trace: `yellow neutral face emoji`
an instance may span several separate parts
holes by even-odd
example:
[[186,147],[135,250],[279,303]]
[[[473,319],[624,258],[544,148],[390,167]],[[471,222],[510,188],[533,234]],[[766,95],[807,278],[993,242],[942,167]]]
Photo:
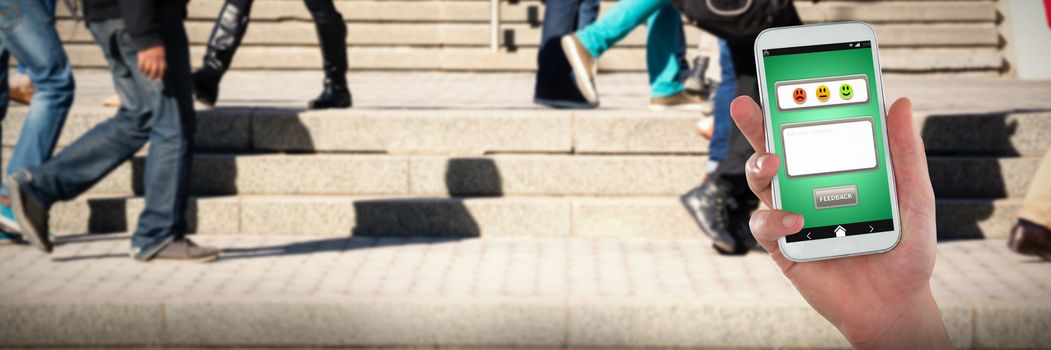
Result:
[[820,85],[816,90],[815,94],[818,100],[822,102],[826,102],[829,100],[830,96],[830,91],[828,87],[824,85]]

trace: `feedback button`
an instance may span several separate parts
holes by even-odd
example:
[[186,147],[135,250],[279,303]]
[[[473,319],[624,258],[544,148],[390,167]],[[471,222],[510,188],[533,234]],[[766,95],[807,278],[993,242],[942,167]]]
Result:
[[815,189],[813,190],[816,209],[823,209],[848,206],[853,206],[858,204],[857,190],[856,185],[843,186]]

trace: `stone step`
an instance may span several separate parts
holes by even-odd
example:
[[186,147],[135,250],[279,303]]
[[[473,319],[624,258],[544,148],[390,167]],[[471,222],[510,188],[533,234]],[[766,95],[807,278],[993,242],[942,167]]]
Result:
[[[464,196],[672,196],[684,193],[698,185],[705,176],[707,156],[687,156],[505,155],[477,157],[324,154],[308,155],[256,154],[220,154],[204,153],[196,155],[191,178],[191,193],[203,196],[230,195],[343,195]],[[936,195],[940,198],[999,198],[1024,196],[1040,162],[1040,157],[995,158],[981,157],[930,157],[929,168]],[[96,194],[130,195],[143,193],[144,156],[119,167],[89,191]],[[4,159],[10,159],[10,148],[4,151]]]
[[[350,22],[347,43],[352,46],[476,46],[488,47],[490,38],[489,23],[396,23]],[[898,47],[994,47],[999,44],[998,32],[994,23],[968,23],[900,24],[875,24],[880,46],[885,48]],[[313,24],[299,21],[261,22],[252,24],[242,43],[246,47],[257,45],[274,46],[317,46],[317,40]],[[501,45],[506,48],[513,47],[538,47],[541,30],[528,24],[502,24],[500,30]],[[78,27],[84,24],[70,20],[58,20],[57,27],[65,43],[94,43],[90,32]],[[206,44],[214,23],[203,21],[192,21],[187,23],[188,36],[193,44]],[[646,40],[645,30],[636,30],[619,43],[617,47],[644,47]],[[687,43],[697,43],[700,39],[700,29],[686,28]]]
[[[588,111],[508,109],[503,110],[415,109],[354,109],[342,111],[305,111],[283,108],[222,108],[198,113],[197,149],[212,152],[334,152],[406,154],[475,155],[507,153],[617,154],[705,154],[708,145],[692,131],[697,118],[694,113],[617,110],[596,110]],[[917,111],[916,128],[922,133],[928,153],[934,155],[1041,156],[1051,145],[1051,112],[1012,111],[980,114],[964,112],[931,112]],[[59,142],[60,147],[66,146],[89,129],[112,115],[113,109],[97,107],[76,108],[66,124]],[[12,148],[17,141],[26,108],[13,108],[3,123],[3,146]]]
[[[699,237],[703,236],[676,197],[534,197],[520,196],[461,198],[425,197],[269,196],[194,197],[188,209],[189,231],[201,234],[372,236],[487,237],[519,236],[582,237],[631,237],[640,238]],[[972,238],[1006,238],[1020,204],[1020,199],[989,200],[985,199],[962,200],[947,199],[938,201],[939,238],[945,240]],[[51,223],[52,231],[60,233],[125,232],[133,229],[143,205],[142,198],[103,196],[89,196],[69,202],[60,203],[52,210]]]
[[[895,1],[861,2],[823,1],[815,3],[809,1],[797,0],[796,5],[802,19],[806,23],[854,20],[879,23],[980,22],[992,23],[997,20],[996,2],[987,0],[977,1]],[[388,22],[488,22],[490,18],[490,5],[488,1],[465,0],[438,1],[391,0],[337,0],[335,4],[347,21]],[[287,20],[310,21],[311,17],[302,2],[281,0],[257,0],[252,9],[252,20]],[[502,21],[514,23],[528,23],[538,26],[545,10],[540,0],[520,0],[515,1],[501,1],[500,17]],[[219,0],[198,0],[190,3],[189,14],[191,20],[214,21],[223,2]],[[68,11],[61,6],[57,9],[60,18],[69,18]],[[602,12],[607,10],[616,2],[603,1]]]
[[[0,268],[0,347],[296,348],[645,349],[658,348],[849,348],[835,327],[810,308],[766,256],[719,257],[703,239],[501,239],[457,240],[418,238],[382,239],[311,236],[262,238],[231,235],[198,238],[202,242],[226,248],[222,260],[206,265],[129,263],[126,235],[68,238],[49,257],[26,247],[0,246],[5,262]],[[1046,325],[1051,322],[1047,265],[1009,251],[1003,240],[940,243],[931,285],[950,339],[958,349],[1038,349],[1051,347]]]
[[[483,72],[506,71],[526,72],[536,70],[536,48],[523,47],[512,50],[501,48],[497,53],[482,47],[410,47],[400,46],[388,47],[369,46],[352,48],[348,52],[350,69],[355,70],[429,70]],[[982,71],[996,74],[1003,66],[1002,54],[997,47],[962,48],[888,48],[880,51],[881,64],[885,72],[905,72]],[[300,46],[247,46],[239,49],[232,69],[317,69],[321,63],[320,52],[316,47]],[[640,47],[619,47],[611,50],[603,56],[599,63],[599,70],[606,72],[645,72],[645,49]],[[69,43],[64,46],[74,67],[93,68],[106,68],[106,63],[98,47],[93,44],[81,43]],[[192,45],[190,57],[202,57],[206,49],[201,45]],[[686,57],[693,57],[695,48],[690,46]],[[192,60],[195,65],[199,64],[198,60]]]

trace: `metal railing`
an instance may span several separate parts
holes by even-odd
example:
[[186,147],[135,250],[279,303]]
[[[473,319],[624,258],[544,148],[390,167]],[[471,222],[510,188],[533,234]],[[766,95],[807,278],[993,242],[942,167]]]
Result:
[[500,0],[490,0],[491,11],[490,16],[490,51],[495,52],[499,51],[500,40],[499,36],[500,26]]

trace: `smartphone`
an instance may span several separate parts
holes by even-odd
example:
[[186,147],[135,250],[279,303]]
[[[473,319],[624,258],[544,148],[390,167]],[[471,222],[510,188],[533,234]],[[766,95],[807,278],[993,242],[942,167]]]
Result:
[[782,165],[772,183],[772,199],[775,208],[804,216],[804,229],[778,240],[782,255],[793,261],[802,262],[885,252],[895,247],[900,240],[901,232],[894,175],[888,143],[884,100],[876,37],[871,27],[861,21],[767,29],[758,35],[755,50],[761,103],[765,120],[766,151],[779,157]]

